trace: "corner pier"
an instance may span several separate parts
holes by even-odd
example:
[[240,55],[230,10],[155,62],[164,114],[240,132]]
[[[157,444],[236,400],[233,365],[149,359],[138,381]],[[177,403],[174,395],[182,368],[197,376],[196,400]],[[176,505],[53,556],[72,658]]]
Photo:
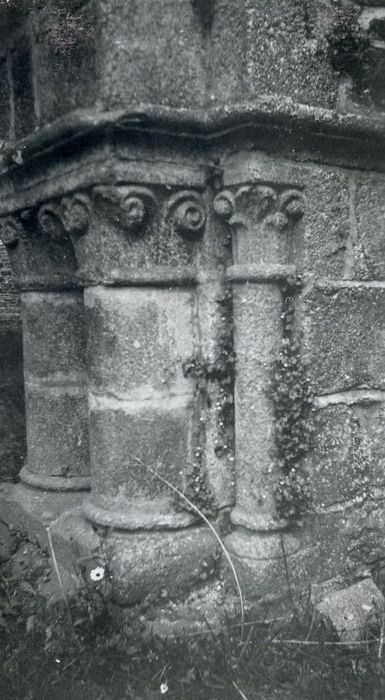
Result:
[[[103,556],[111,578],[114,600],[123,607],[140,606],[150,597],[157,610],[155,619],[188,623],[204,620],[194,603],[221,616],[225,604],[234,602],[234,578],[209,529],[173,488],[184,494],[216,527],[235,566],[247,605],[264,607],[274,614],[288,603],[287,575],[296,594],[339,574],[355,577],[384,561],[385,448],[382,439],[385,382],[384,323],[385,257],[383,230],[385,187],[385,124],[383,112],[347,102],[341,111],[341,87],[324,54],[321,79],[310,88],[305,72],[307,32],[293,25],[301,37],[301,64],[284,81],[267,49],[264,54],[273,89],[258,93],[253,70],[264,80],[255,51],[257,3],[246,3],[245,44],[236,36],[233,59],[229,60],[230,3],[221,2],[212,16],[211,37],[194,4],[183,0],[184,17],[171,21],[176,3],[164,2],[175,66],[161,37],[155,42],[166,77],[158,82],[149,69],[150,48],[142,9],[135,15],[146,52],[134,61],[127,38],[124,53],[114,53],[122,28],[132,26],[121,2],[113,18],[100,6],[95,21],[103,40],[93,46],[99,61],[98,81],[84,67],[78,92],[65,60],[62,65],[72,103],[62,105],[54,74],[47,75],[34,34],[31,124],[22,127],[16,102],[0,161],[0,232],[21,297],[28,456],[18,484],[2,484],[0,494],[2,519],[35,533],[45,546],[49,526],[66,584],[77,585],[72,543],[85,555]],[[236,75],[238,48],[244,59],[243,74]],[[182,30],[190,32],[191,47],[179,43]],[[203,47],[213,45],[212,65]],[[147,12],[158,12],[156,4],[148,2]],[[228,82],[222,72],[231,64]]]

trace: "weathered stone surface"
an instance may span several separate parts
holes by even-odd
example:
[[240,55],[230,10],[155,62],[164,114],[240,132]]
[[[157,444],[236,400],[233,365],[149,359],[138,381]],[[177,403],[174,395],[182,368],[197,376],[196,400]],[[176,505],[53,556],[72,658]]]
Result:
[[26,449],[25,403],[22,359],[22,336],[20,319],[3,317],[0,320],[0,417],[0,480],[14,480],[23,465]]
[[381,533],[384,526],[384,512],[383,499],[369,500],[358,503],[352,503],[347,507],[331,508],[307,518],[306,525],[302,530],[302,549],[295,567],[290,570],[294,573],[299,568],[309,585],[321,581],[333,578],[338,573],[350,581],[373,574],[382,588],[385,551]]
[[85,371],[85,335],[82,292],[70,291],[72,292],[30,293],[22,295],[23,334],[24,352],[24,371],[35,378],[63,377],[67,375],[72,376],[77,375],[78,382],[81,378],[81,373]]
[[278,1],[243,0],[234,4],[231,0],[221,0],[216,3],[213,27],[214,63],[214,76],[219,98],[228,101],[250,99],[258,95],[276,94],[287,95],[296,102],[332,106],[336,100],[337,81],[325,56],[325,42],[324,35],[328,12],[321,4],[312,3],[307,9],[292,0],[288,0],[284,5]]
[[200,349],[202,356],[213,366],[220,366],[223,376],[207,381],[205,388],[206,393],[200,405],[201,438],[204,430],[205,444],[204,454],[200,457],[204,463],[208,484],[218,506],[223,507],[234,503],[235,482],[234,477],[234,426],[233,411],[234,403],[233,390],[234,370],[231,356],[233,345],[232,300],[230,290],[224,286],[223,278],[200,284],[197,291],[197,309],[199,318],[200,340]]
[[[41,293],[28,292],[22,295],[23,314],[27,428],[28,446],[28,471],[36,477],[80,477],[89,475],[88,426],[88,408],[85,369],[85,336],[82,293],[75,291],[69,292]],[[23,471],[22,476],[29,478]]]
[[[301,229],[296,230],[295,244],[293,260],[302,273],[314,275],[323,278],[337,279],[343,276],[346,264],[346,242],[349,236],[350,228],[350,196],[348,178],[343,172],[333,171],[320,168],[310,168],[302,171],[302,176],[306,181],[304,193],[306,201]],[[303,230],[303,238],[301,241],[301,230]]]
[[7,248],[15,282],[22,288],[35,290],[44,289],[63,289],[74,286],[74,275],[77,265],[72,245],[69,238],[60,221],[56,215],[40,216],[46,219],[46,223],[40,226],[35,211],[35,217],[7,217],[0,220],[0,231],[3,242]]
[[191,394],[191,382],[183,377],[182,364],[193,354],[194,342],[192,325],[193,305],[193,296],[190,291],[174,289],[146,289],[140,288],[110,289],[100,288],[85,290],[85,299],[88,334],[89,370],[93,389],[103,392],[112,392],[116,395],[133,399],[147,399],[160,392],[165,396]]
[[162,596],[166,599],[178,599],[207,579],[207,572],[215,568],[215,558],[217,554],[217,543],[207,528],[202,528],[188,528],[173,532],[123,534],[115,533],[105,544],[109,565],[113,571],[113,596],[116,601],[131,605],[139,602],[150,595],[154,600]]
[[97,52],[98,33],[97,10],[97,3],[96,2],[81,3],[81,7],[74,11],[61,3],[49,4],[39,13],[40,26],[34,52],[36,88],[41,119],[43,123],[51,121],[78,107],[87,108],[95,104],[98,98],[99,76]]
[[[90,443],[94,493],[111,500],[103,508],[117,513],[116,524],[127,527],[175,526],[170,490],[147,470],[152,469],[168,479],[175,486],[184,487],[186,471],[191,467],[198,444],[198,420],[193,397],[194,383],[183,374],[183,363],[192,357],[194,349],[193,320],[193,295],[188,290],[139,288],[115,289],[96,288],[85,291],[89,344],[91,392]],[[169,514],[163,501],[158,504],[155,500],[165,496]],[[146,509],[154,512],[149,519]]]
[[304,340],[305,356],[309,363],[309,372],[316,392],[326,394],[361,387],[382,390],[385,386],[384,334],[385,320],[385,289],[373,287],[351,286],[347,285],[315,285],[308,292],[303,299],[304,323]]
[[310,600],[311,604],[315,606],[323,600],[327,596],[336,592],[341,591],[347,587],[347,583],[343,576],[339,575],[334,578],[324,581],[320,583],[315,583],[311,585],[310,590]]
[[[158,280],[179,272],[177,268],[195,264],[206,218],[206,207],[199,191],[187,188],[189,180],[198,181],[203,179],[200,170],[184,167],[182,161],[176,172],[171,168],[164,169],[153,163],[153,178],[163,184],[155,187],[147,187],[149,176],[147,163],[142,161],[141,166],[132,168],[133,182],[130,182],[130,166],[127,167],[126,183],[119,186],[95,186],[88,197],[87,206],[90,211],[90,224],[88,231],[73,240],[79,265],[79,274],[88,280],[110,284],[131,284],[136,278],[136,284],[146,279],[147,283],[154,278]],[[163,182],[179,180],[187,187],[183,190],[174,190],[171,186],[165,187]],[[143,185],[134,184],[140,174]],[[133,154],[126,154],[131,159]]]
[[[306,571],[299,571],[297,556],[301,549],[301,540],[294,535],[268,532],[264,533],[252,533],[243,528],[238,528],[225,538],[225,544],[236,570],[243,593],[247,600],[255,602],[265,607],[277,610],[280,605],[286,605],[290,596],[282,546],[284,549],[290,578],[289,583],[294,589],[298,586],[300,577],[304,588],[308,580]],[[224,572],[224,578],[228,587],[235,592],[234,578],[227,562],[223,559],[221,565]]]
[[[25,298],[25,335],[29,460],[22,477],[41,490],[88,475],[88,415],[84,369],[90,391],[93,492],[84,508],[88,521],[118,531],[107,538],[118,603],[138,604],[154,588],[157,599],[180,598],[216,571],[203,565],[217,545],[191,514],[178,512],[173,494],[148,469],[153,469],[184,490],[205,479],[222,509],[237,500],[230,519],[237,528],[226,538],[247,597],[264,605],[286,604],[291,592],[340,573],[353,579],[384,568],[383,396],[385,377],[383,354],[383,182],[381,156],[385,134],[381,120],[347,113],[346,78],[333,73],[324,38],[333,11],[324,4],[252,0],[205,2],[94,0],[79,5],[72,37],[61,32],[60,4],[50,3],[58,24],[39,12],[32,23],[17,19],[18,32],[2,50],[10,69],[1,87],[8,105],[0,108],[0,127],[31,136],[23,145],[1,151],[1,232],[20,288],[39,292]],[[267,390],[284,331],[280,285],[298,272],[303,274],[303,297],[293,299],[295,321],[320,409],[315,448],[306,463],[313,492],[313,508],[290,533],[277,518],[275,491],[279,477],[274,440],[274,417]],[[215,298],[224,277],[234,287],[234,304],[229,304],[227,326],[235,321],[235,420],[231,411],[232,387],[228,388],[228,424],[223,431],[216,410],[224,395],[216,354],[222,339]],[[78,513],[65,513],[50,526],[68,584],[77,577],[69,565],[71,534],[95,555],[95,541]],[[40,518],[37,501],[17,491],[22,507],[16,516],[41,534],[54,513],[46,505]],[[86,285],[88,360],[84,357],[81,294],[60,292]],[[236,429],[234,476],[226,437],[232,438]],[[313,107],[336,105],[339,113]],[[225,582],[233,581],[231,572],[223,566]],[[50,127],[32,134],[36,122]],[[3,512],[14,518],[9,500]],[[225,341],[231,355],[231,330]]]
[[385,179],[378,177],[361,175],[354,186],[356,226],[354,232],[356,237],[353,241],[354,269],[356,279],[385,279]]
[[159,607],[146,616],[145,620],[141,620],[146,626],[146,631],[150,636],[157,635],[163,638],[182,635],[187,630],[198,633],[206,631],[208,623],[212,629],[218,629],[223,625],[224,617],[224,610],[228,611],[230,606],[224,596],[222,582],[210,582],[205,586],[196,588],[180,602],[159,600]]
[[[237,284],[234,288],[234,330],[236,358],[235,407],[236,471],[236,509],[232,516],[233,521],[245,526],[247,520],[251,529],[268,529],[274,524],[276,517],[273,493],[278,477],[275,465],[275,454],[272,429],[272,405],[266,393],[270,379],[272,363],[279,351],[281,336],[281,294],[277,285],[271,284]],[[264,334],[260,334],[260,328],[264,328]]]
[[87,476],[89,472],[88,439],[88,414],[86,397],[83,390],[78,391],[74,389],[70,392],[66,390],[61,390],[55,387],[37,390],[27,386],[26,393],[28,459],[28,469],[35,474],[46,476],[59,476],[66,477]]
[[0,564],[4,563],[10,559],[16,548],[16,544],[15,535],[10,530],[9,525],[2,521],[0,521]]
[[[318,277],[336,279],[343,276],[348,265],[347,249],[350,232],[350,210],[352,193],[348,174],[341,171],[323,168],[312,164],[296,164],[271,158],[255,151],[236,151],[225,158],[224,185],[233,191],[242,183],[253,185],[250,194],[244,192],[237,208],[234,228],[237,232],[234,248],[234,255],[244,252],[249,262],[294,263],[300,272]],[[266,193],[276,194],[279,203],[279,196],[287,192],[289,199],[295,194],[300,197],[302,207],[301,216],[297,216],[282,227],[268,225],[271,212],[260,209],[263,203],[267,209],[268,201],[251,194],[263,187]],[[282,208],[274,204],[274,209],[282,212]]]
[[[8,318],[11,325],[14,320],[19,320],[20,310],[20,298],[18,293],[16,292],[13,279],[6,248],[2,242],[0,242],[0,317],[1,321]],[[20,340],[21,338],[21,331],[20,333]]]
[[385,598],[372,580],[368,578],[340,591],[329,593],[316,607],[323,620],[332,627],[340,640],[348,643],[362,639],[366,639],[368,634],[379,628],[385,608]]
[[17,138],[21,138],[32,131],[36,123],[36,116],[34,106],[34,98],[32,82],[33,81],[30,44],[28,36],[20,38],[12,53],[11,65],[13,86],[14,124],[15,134]]
[[160,494],[170,495],[170,490],[149,473],[146,467],[150,468],[167,478],[176,486],[183,482],[181,476],[192,459],[193,444],[191,417],[191,408],[184,399],[176,401],[165,397],[163,401],[167,401],[168,407],[162,405],[162,401],[156,406],[149,400],[140,403],[99,400],[96,406],[91,408],[90,423],[90,442],[93,485],[96,492],[108,495],[124,495],[129,502],[142,497],[154,498]]
[[316,422],[314,446],[307,460],[307,469],[310,479],[314,504],[326,507],[354,499],[357,504],[382,492],[385,486],[384,470],[385,466],[385,454],[382,436],[382,429],[384,418],[384,404],[368,401],[368,405],[362,404],[348,406],[343,404],[331,405],[319,411]]
[[75,508],[79,509],[84,498],[84,494],[75,492],[67,493],[41,491],[35,488],[31,488],[23,484],[9,484],[1,483],[0,488],[0,509],[2,519],[16,532],[33,533],[33,538],[38,541],[41,547],[47,548],[47,535],[46,528],[68,510]]
[[[82,507],[72,502],[67,495],[67,508],[62,512],[49,524],[49,530],[51,541],[62,582],[67,594],[76,593],[80,586],[88,585],[89,591],[95,583],[91,577],[91,571],[98,567],[102,567],[103,575],[98,584],[99,590],[106,598],[109,594],[106,558],[103,552],[103,543],[101,537],[95,532],[90,523],[85,520],[82,513]],[[62,593],[56,573],[53,569],[49,582],[45,584],[40,584],[41,593],[53,600],[62,598]],[[53,556],[46,532],[44,547]]]
[[[102,79],[102,88],[103,100],[111,107],[143,102],[148,103],[168,104],[174,106],[190,106],[204,103],[205,99],[206,85],[204,43],[202,28],[189,0],[173,0],[161,5],[155,0],[145,0],[139,4],[133,1],[119,0],[109,0],[100,4],[101,48],[104,57]],[[147,41],[151,35],[151,42]]]
[[6,58],[0,57],[0,139],[5,140],[9,138],[10,126],[10,89],[8,75],[7,63]]
[[3,386],[8,385],[16,387],[18,385],[22,387],[23,383],[22,368],[21,364],[23,360],[22,333],[21,322],[16,316],[8,318],[4,317],[0,318],[0,344],[1,348],[0,363],[0,381]]
[[[385,519],[383,502],[368,501],[360,505],[352,504],[344,510],[340,509],[308,514],[302,527],[291,533],[253,533],[238,528],[225,538],[225,543],[237,571],[245,598],[276,611],[280,607],[287,610],[291,604],[288,581],[295,601],[305,603],[314,584],[334,579],[338,573],[346,583],[375,574],[381,588],[384,580],[385,550],[382,535]],[[235,592],[234,580],[224,559],[222,563],[226,584]],[[283,555],[285,551],[286,567]]]

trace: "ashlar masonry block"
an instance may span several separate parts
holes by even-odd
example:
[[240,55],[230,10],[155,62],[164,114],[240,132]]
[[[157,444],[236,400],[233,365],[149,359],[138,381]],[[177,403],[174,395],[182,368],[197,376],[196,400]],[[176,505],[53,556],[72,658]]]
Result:
[[384,417],[384,405],[380,401],[358,396],[355,403],[341,397],[344,402],[319,408],[316,414],[314,443],[312,451],[307,460],[306,468],[310,481],[314,508],[346,507],[352,501],[358,504],[368,499],[382,499],[385,486],[384,470],[385,464],[385,453],[381,436]]
[[353,251],[354,279],[379,280],[385,280],[385,177],[360,174],[352,180],[352,192],[355,218],[354,222],[352,246]]
[[303,303],[304,355],[309,364],[309,372],[315,392],[320,395],[360,388],[384,390],[385,386],[385,288],[363,283],[336,282],[328,284],[315,284],[304,294]]

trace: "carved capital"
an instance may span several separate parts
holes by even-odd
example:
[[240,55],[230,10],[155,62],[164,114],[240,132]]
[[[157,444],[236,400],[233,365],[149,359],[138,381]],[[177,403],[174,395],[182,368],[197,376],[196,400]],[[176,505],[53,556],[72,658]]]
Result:
[[61,241],[67,235],[78,237],[86,233],[89,225],[90,202],[86,194],[75,194],[68,197],[64,197],[61,201],[51,202],[42,205],[38,211],[37,216],[39,227],[42,233],[50,239],[54,241]]
[[234,193],[230,190],[223,190],[214,198],[214,209],[218,216],[227,221],[230,226],[243,226],[248,229],[254,224],[262,225],[267,229],[272,229],[277,232],[285,232],[297,220],[302,217],[304,210],[304,198],[301,190],[291,189],[282,189],[263,184],[241,186]]
[[93,196],[96,206],[100,207],[108,218],[122,229],[129,234],[137,235],[143,232],[146,222],[154,216],[157,205],[157,201],[155,196],[151,190],[145,187],[135,186],[122,186],[116,187],[101,186],[93,188]]
[[52,202],[43,205],[38,209],[37,218],[39,228],[42,234],[53,241],[58,241],[63,237],[65,232],[64,221],[64,213],[63,209],[59,203]]
[[186,190],[177,193],[170,198],[167,203],[166,217],[172,221],[178,233],[190,237],[194,237],[199,234],[202,230],[206,221],[206,213],[204,203],[200,194],[191,190]]
[[70,236],[79,237],[83,235],[87,232],[89,226],[91,205],[89,197],[87,195],[79,193],[62,200],[62,205],[64,209],[64,225],[65,229]]

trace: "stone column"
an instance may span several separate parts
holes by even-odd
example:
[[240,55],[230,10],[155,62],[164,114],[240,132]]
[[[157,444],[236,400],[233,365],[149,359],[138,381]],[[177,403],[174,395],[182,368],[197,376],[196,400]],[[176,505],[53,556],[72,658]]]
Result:
[[194,349],[193,327],[194,289],[187,286],[181,287],[171,273],[165,286],[156,287],[156,271],[146,270],[142,285],[118,287],[97,286],[86,290],[85,299],[89,340],[91,457],[94,491],[85,506],[86,515],[99,524],[128,529],[177,528],[190,524],[195,518],[185,512],[176,513],[170,506],[171,490],[151,473],[150,469],[166,478],[174,485],[181,487],[183,483],[181,476],[194,448],[194,398],[191,382],[183,376],[182,366]]
[[217,213],[232,229],[234,263],[226,272],[233,286],[234,346],[236,357],[235,396],[235,460],[236,504],[231,513],[231,520],[236,529],[226,539],[227,545],[237,563],[237,569],[246,587],[256,598],[271,588],[275,574],[269,571],[270,582],[264,579],[267,560],[279,556],[279,536],[273,535],[286,526],[277,508],[276,493],[281,474],[275,440],[276,425],[271,390],[274,363],[281,352],[283,340],[283,314],[288,285],[295,285],[296,269],[292,262],[293,249],[292,240],[293,227],[303,214],[303,196],[300,190],[261,177],[239,186],[243,173],[234,175],[224,172],[229,188],[216,195],[214,206]]
[[22,211],[20,215],[3,219],[1,223],[2,239],[8,250],[17,286],[22,292],[23,348],[27,428],[27,462],[20,475],[24,483],[42,490],[73,491],[88,489],[90,485],[88,447],[88,416],[85,356],[85,338],[82,289],[78,287],[75,276],[77,266],[69,234],[70,225],[63,208],[51,203],[34,210]]
[[[86,235],[77,237],[74,244],[79,265],[78,273],[86,285],[84,296],[87,329],[92,491],[84,504],[84,515],[95,525],[109,528],[110,535],[106,544],[110,566],[114,573],[114,593],[124,603],[134,603],[151,593],[159,595],[160,589],[179,595],[207,576],[205,566],[212,570],[216,544],[210,532],[171,487],[179,489],[204,510],[208,502],[209,487],[204,456],[204,425],[201,396],[191,369],[201,354],[197,261],[202,252],[202,240],[206,219],[206,209],[200,189],[183,189],[161,184],[152,186],[123,183],[117,186],[96,186],[87,192],[92,221]],[[161,179],[174,177],[162,167]]]

